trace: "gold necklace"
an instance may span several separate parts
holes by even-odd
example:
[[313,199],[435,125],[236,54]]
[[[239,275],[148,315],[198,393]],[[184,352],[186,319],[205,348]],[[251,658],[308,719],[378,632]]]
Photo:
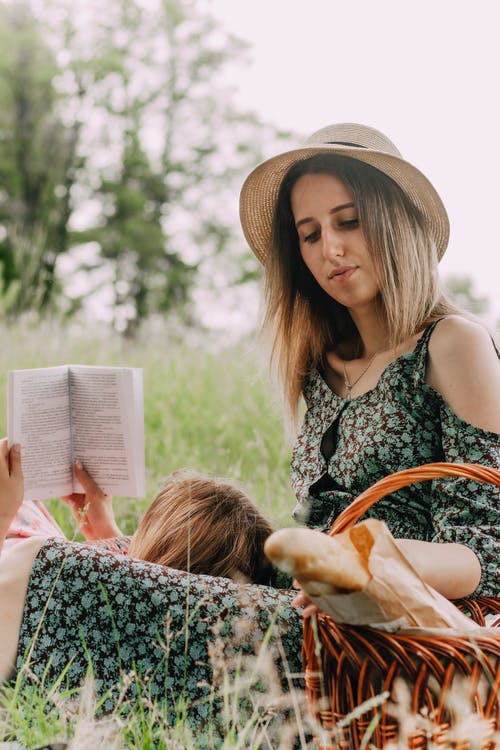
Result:
[[343,362],[344,382],[346,392],[345,396],[345,400],[351,400],[351,394],[352,390],[365,374],[368,370],[372,363],[375,357],[382,350],[378,350],[371,356],[366,366],[358,377],[351,383],[348,376],[345,361]]

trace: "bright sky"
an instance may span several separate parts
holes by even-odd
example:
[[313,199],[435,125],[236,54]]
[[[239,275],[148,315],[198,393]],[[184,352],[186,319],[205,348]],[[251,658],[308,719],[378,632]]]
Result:
[[450,216],[451,234],[450,246],[441,264],[443,274],[465,274],[474,278],[476,293],[489,296],[493,320],[500,319],[500,143],[500,108],[498,104],[500,61],[499,27],[500,5],[496,0],[417,0],[212,0],[205,0],[225,28],[251,44],[247,63],[234,70],[235,102],[255,111],[267,122],[303,133],[305,137],[320,127],[335,122],[359,122],[372,125],[390,136],[405,157],[429,177],[442,197]]

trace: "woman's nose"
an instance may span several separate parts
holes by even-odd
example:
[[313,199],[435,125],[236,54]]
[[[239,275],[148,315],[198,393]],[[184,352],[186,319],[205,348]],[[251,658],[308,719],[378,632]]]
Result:
[[322,251],[325,258],[326,259],[334,258],[339,256],[343,256],[344,252],[342,240],[336,232],[329,228],[322,232]]

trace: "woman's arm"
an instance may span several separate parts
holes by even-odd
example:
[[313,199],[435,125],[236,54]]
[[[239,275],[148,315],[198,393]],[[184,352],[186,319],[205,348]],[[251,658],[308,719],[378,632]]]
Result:
[[[458,419],[451,425],[449,411],[447,423],[443,425],[443,447],[447,461],[483,462],[496,467],[500,463],[500,433],[495,446],[495,435],[500,432],[500,362],[488,331],[478,323],[453,315],[440,322],[430,339],[427,383],[441,395],[451,411]],[[481,579],[481,563],[473,549],[468,545],[472,535],[475,546],[491,524],[496,490],[492,489],[489,511],[481,492],[458,481],[453,486],[448,479],[436,492],[444,493],[437,516],[440,520],[437,532],[445,540],[435,543],[406,539],[398,540],[399,546],[425,580],[446,597],[454,599],[473,594]]]
[[19,445],[13,445],[9,451],[7,439],[3,439],[0,444],[0,551],[3,546],[7,532],[23,500],[24,490],[24,482],[21,464],[21,450]]
[[74,493],[62,498],[70,507],[78,526],[87,540],[108,539],[121,535],[122,533],[116,523],[112,503],[112,497],[104,493],[84,469],[80,462],[75,462],[75,475],[85,491],[84,493]]
[[450,543],[436,543],[410,539],[396,539],[396,543],[402,552],[427,584],[431,586],[448,599],[455,599],[469,596],[477,587],[481,578],[481,566],[478,558],[472,549],[462,544]]

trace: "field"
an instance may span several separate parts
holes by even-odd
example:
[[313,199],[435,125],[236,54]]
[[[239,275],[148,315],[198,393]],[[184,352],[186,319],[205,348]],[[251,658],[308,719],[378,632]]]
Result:
[[[26,322],[3,329],[0,375],[0,432],[5,435],[5,380],[8,369],[50,366],[69,363],[140,366],[144,368],[147,484],[147,499],[114,498],[118,522],[126,533],[132,533],[146,505],[172,470],[182,467],[238,480],[276,527],[289,524],[294,501],[288,478],[290,451],[279,397],[269,378],[259,339],[228,346],[202,333],[183,334],[152,325],[135,341],[126,341],[103,330]],[[56,688],[45,689],[43,682],[28,689],[19,681],[0,691],[0,743],[16,741],[5,748],[35,748],[60,740],[69,741],[69,750],[136,750],[144,748],[163,750],[193,750],[202,746],[186,724],[182,706],[175,726],[167,725],[165,717],[154,703],[136,708],[124,715],[119,711],[103,720],[95,721],[95,699],[91,680],[77,697]],[[225,681],[224,722],[228,729],[223,738],[203,745],[206,749],[241,750],[304,748],[313,746],[308,739],[310,730],[303,693],[262,695],[255,688],[262,670],[266,670],[265,653],[259,655],[257,668],[251,667],[252,680]],[[459,707],[463,701],[462,722],[448,742],[442,735],[434,745],[432,717],[420,717],[420,724],[429,730],[428,748],[480,748],[490,729],[480,717],[472,713],[460,693],[453,698]],[[56,499],[49,501],[50,509],[69,537],[79,539],[67,507]],[[246,695],[253,707],[251,715],[240,721],[237,706]],[[289,723],[272,727],[276,716],[285,705]],[[409,730],[419,722],[409,708],[402,718]],[[363,747],[375,749],[367,734]],[[267,711],[270,699],[277,714]],[[394,749],[406,747],[404,742],[390,746]],[[225,664],[217,666],[224,673]],[[298,732],[295,746],[292,738]]]

